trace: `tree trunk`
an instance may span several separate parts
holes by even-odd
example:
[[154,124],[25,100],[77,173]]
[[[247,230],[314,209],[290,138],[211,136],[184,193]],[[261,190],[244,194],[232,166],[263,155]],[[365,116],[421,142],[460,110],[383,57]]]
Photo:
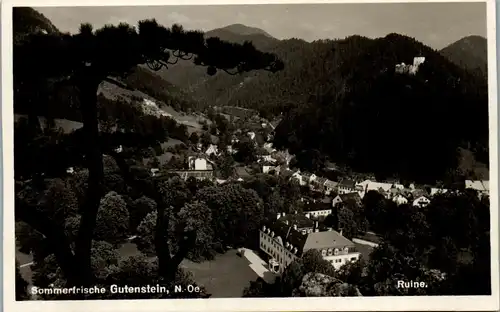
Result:
[[97,107],[97,93],[100,80],[91,75],[85,75],[78,83],[80,91],[80,104],[83,120],[84,144],[86,151],[86,161],[89,172],[88,185],[85,201],[83,205],[81,222],[75,246],[76,257],[79,268],[80,278],[82,285],[91,285],[93,278],[93,274],[91,270],[91,251],[93,234],[96,224],[96,220],[100,202],[103,195],[103,180],[104,176],[103,157],[99,142],[98,114]]
[[146,196],[154,200],[157,205],[157,217],[155,229],[155,244],[156,254],[158,258],[159,266],[158,275],[168,281],[173,281],[178,267],[194,243],[196,236],[196,232],[189,232],[183,242],[180,243],[180,248],[176,255],[172,257],[168,243],[169,239],[168,232],[168,217],[165,216],[166,208],[159,190],[160,186],[155,183],[152,185],[142,184],[131,175],[130,170],[124,159],[115,152],[113,151],[108,151],[106,152],[114,158],[124,177],[127,184],[132,185],[143,191]]
[[60,225],[51,220],[43,213],[39,212],[38,208],[27,206],[16,199],[15,208],[16,217],[27,223],[33,228],[41,232],[47,239],[50,249],[54,254],[59,265],[62,270],[65,277],[70,285],[77,285],[78,277],[77,275],[78,269],[75,263],[75,257],[71,250],[69,241]]

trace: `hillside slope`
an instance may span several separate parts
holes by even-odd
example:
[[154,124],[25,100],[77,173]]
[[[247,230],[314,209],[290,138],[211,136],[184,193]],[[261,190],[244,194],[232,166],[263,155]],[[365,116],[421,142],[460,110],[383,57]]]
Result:
[[487,39],[480,36],[467,36],[451,44],[440,51],[441,54],[447,57],[453,62],[462,67],[476,74],[487,77]]
[[[313,80],[303,94],[299,95],[276,130],[275,145],[279,147],[288,147],[295,153],[315,150],[328,155],[335,162],[347,164],[360,171],[373,172],[381,176],[396,175],[400,177],[422,181],[432,181],[442,179],[457,168],[458,155],[457,148],[461,146],[473,146],[482,161],[487,162],[488,132],[488,101],[486,81],[470,74],[432,49],[413,39],[396,34],[373,40],[356,36],[343,40],[327,43],[331,49],[325,49],[323,57],[308,58],[311,63],[321,63],[321,66],[304,66],[300,72],[304,76],[293,81]],[[401,63],[411,64],[416,56],[426,58],[415,75],[395,73],[395,65]],[[282,88],[283,95],[293,93],[294,89],[285,89],[279,80],[272,85],[270,81],[266,83],[259,82],[260,89],[253,85],[254,94],[258,97],[272,90]],[[298,85],[295,90],[302,90],[304,86]],[[306,91],[316,91],[309,95]]]

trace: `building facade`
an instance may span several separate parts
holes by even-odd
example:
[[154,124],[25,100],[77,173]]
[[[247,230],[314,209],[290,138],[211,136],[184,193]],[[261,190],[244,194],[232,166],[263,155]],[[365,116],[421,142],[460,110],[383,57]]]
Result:
[[315,250],[319,251],[325,260],[331,263],[334,268],[338,269],[343,265],[359,259],[360,253],[356,251],[354,243],[344,237],[339,233],[333,230],[321,231],[317,228],[305,231],[306,232],[299,231],[299,225],[291,223],[289,219],[282,219],[281,215],[278,220],[262,226],[259,232],[260,249],[269,256],[269,263],[271,263],[277,268],[276,273],[281,274],[289,264],[309,250]]

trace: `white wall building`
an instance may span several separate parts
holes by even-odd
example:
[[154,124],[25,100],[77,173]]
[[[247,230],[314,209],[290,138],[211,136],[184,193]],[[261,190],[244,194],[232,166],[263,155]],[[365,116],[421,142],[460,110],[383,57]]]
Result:
[[425,196],[421,196],[413,200],[413,206],[419,207],[421,208],[426,206],[431,203],[430,199]]
[[466,180],[465,183],[465,188],[468,189],[472,189],[480,193],[481,195],[486,194],[486,195],[489,194],[489,189],[490,189],[489,185],[489,181],[485,180],[474,180],[476,181],[470,180]]
[[287,266],[293,261],[309,250],[313,249],[319,251],[325,260],[329,261],[336,270],[345,264],[359,259],[360,253],[356,251],[354,243],[333,230],[325,231],[321,232],[317,229],[311,233],[303,234],[296,230],[295,224],[289,224],[278,220],[274,222],[264,226],[259,230],[260,249],[267,254],[279,264],[278,273],[282,273]]
[[394,203],[395,202],[398,205],[406,204],[408,203],[408,199],[400,194],[395,195],[392,199]]
[[193,156],[189,156],[191,157],[188,157],[189,170],[209,170],[207,164],[207,160],[203,158]]

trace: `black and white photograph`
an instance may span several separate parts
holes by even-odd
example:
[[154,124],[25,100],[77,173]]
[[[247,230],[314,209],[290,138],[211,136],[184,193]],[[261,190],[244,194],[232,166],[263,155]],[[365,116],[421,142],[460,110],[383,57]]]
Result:
[[[11,1],[2,7],[3,66],[4,298],[15,309],[40,305],[74,311],[112,309],[134,311],[155,306],[158,311],[211,310],[281,311],[344,309],[372,310],[413,309],[493,310],[499,308],[498,267],[497,97],[495,1],[455,2],[380,2],[264,3],[129,3],[106,5],[106,1],[88,4],[67,2],[27,5]],[[167,299],[182,299],[171,305]]]

